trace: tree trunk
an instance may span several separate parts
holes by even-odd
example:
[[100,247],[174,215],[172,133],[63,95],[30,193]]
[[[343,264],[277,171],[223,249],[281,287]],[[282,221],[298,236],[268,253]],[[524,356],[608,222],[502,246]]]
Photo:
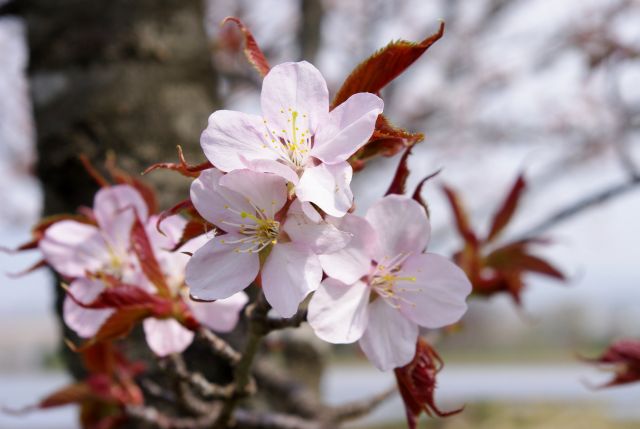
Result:
[[[84,170],[77,156],[84,153],[97,165],[101,165],[109,151],[115,151],[120,166],[135,175],[154,162],[175,160],[176,144],[182,145],[189,159],[201,160],[198,142],[208,116],[216,106],[216,77],[210,61],[209,44],[204,31],[202,0],[17,0],[19,11],[26,20],[31,54],[30,73],[38,138],[37,146],[39,157],[37,173],[43,185],[45,214],[71,212],[81,205],[91,205],[96,186]],[[174,174],[159,172],[148,178],[159,191],[161,206],[188,197],[188,183]],[[58,286],[58,315],[63,295],[62,290]],[[72,371],[79,375],[78,365],[70,364]],[[67,354],[66,362],[72,362],[71,354]],[[74,337],[66,330],[65,337]]]

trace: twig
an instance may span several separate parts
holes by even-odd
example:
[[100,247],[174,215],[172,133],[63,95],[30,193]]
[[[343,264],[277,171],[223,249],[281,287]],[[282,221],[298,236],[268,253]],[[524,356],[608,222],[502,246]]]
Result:
[[163,429],[207,429],[212,427],[219,415],[220,406],[216,405],[212,409],[210,413],[204,416],[190,418],[169,416],[160,412],[159,410],[153,407],[135,406],[128,406],[125,410],[126,414],[131,418],[145,422],[156,428]]
[[240,353],[231,347],[226,341],[219,337],[207,328],[202,327],[199,331],[200,336],[209,346],[214,353],[232,364],[236,364],[240,361],[241,357]]
[[235,384],[231,383],[223,386],[210,382],[199,372],[190,372],[187,367],[181,355],[177,354],[173,354],[168,358],[171,362],[173,371],[179,379],[195,389],[201,395],[206,398],[213,399],[227,399],[232,397],[235,392]]
[[324,429],[320,422],[304,420],[299,417],[285,414],[275,413],[253,412],[240,409],[234,413],[234,419],[238,428],[247,429]]
[[577,201],[554,213],[541,222],[518,236],[517,240],[529,239],[537,236],[560,223],[565,221],[574,216],[586,210],[594,207],[624,194],[640,186],[640,178],[635,178],[624,183],[612,186],[608,188]]
[[[263,323],[267,315],[270,307],[261,291],[253,303],[246,307],[245,313],[249,322],[248,331],[248,338],[243,352],[239,360],[236,365],[234,373],[234,380],[237,391],[245,391],[251,380],[251,368],[255,357],[258,351],[261,340],[269,331]],[[239,397],[235,395],[225,402],[219,417],[215,426],[223,428],[227,426],[239,401]]]
[[384,391],[370,398],[353,402],[345,405],[333,408],[328,411],[329,419],[331,423],[339,423],[360,418],[368,414],[381,404],[392,396],[397,390],[396,386],[392,386]]
[[315,417],[322,408],[321,404],[315,393],[304,384],[292,378],[280,368],[268,361],[258,361],[255,365],[253,373],[260,389],[265,391],[273,397],[278,398],[278,402],[283,404],[286,411],[303,417],[310,418]]
[[278,318],[278,319],[266,317],[264,323],[268,331],[272,331],[277,330],[288,328],[294,328],[298,327],[307,320],[307,309],[300,309],[295,315],[290,318]]

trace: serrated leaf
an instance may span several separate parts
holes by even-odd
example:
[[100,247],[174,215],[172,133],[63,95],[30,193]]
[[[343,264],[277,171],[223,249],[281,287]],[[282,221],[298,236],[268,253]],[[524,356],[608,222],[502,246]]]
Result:
[[478,239],[472,228],[471,228],[467,213],[456,192],[452,189],[444,185],[442,188],[452,209],[457,229],[467,244],[476,247],[479,243]]
[[408,68],[414,62],[430,47],[444,35],[445,22],[441,22],[439,29],[436,33],[418,43],[402,40],[389,43],[386,47],[382,48],[356,67],[346,79],[334,98],[331,106],[335,107],[347,100],[351,95],[361,92],[370,92],[376,94],[383,88]]
[[131,232],[131,242],[134,252],[138,258],[141,268],[146,277],[156,286],[159,295],[167,298],[171,296],[171,291],[166,281],[166,278],[156,258],[145,228],[140,219],[136,217]]
[[409,176],[410,172],[407,165],[408,161],[408,158],[411,154],[411,148],[407,148],[401,158],[396,169],[394,176],[390,185],[385,194],[386,195],[395,194],[404,195],[406,192],[406,182]]
[[255,68],[260,74],[263,77],[270,71],[270,66],[264,54],[257,43],[254,37],[250,31],[238,17],[226,17],[222,23],[223,25],[229,22],[235,23],[243,34],[245,46],[243,51],[247,59]]
[[494,239],[500,234],[510,221],[517,208],[519,201],[526,186],[526,182],[522,174],[517,178],[501,206],[494,215],[491,227],[486,241],[490,241]]

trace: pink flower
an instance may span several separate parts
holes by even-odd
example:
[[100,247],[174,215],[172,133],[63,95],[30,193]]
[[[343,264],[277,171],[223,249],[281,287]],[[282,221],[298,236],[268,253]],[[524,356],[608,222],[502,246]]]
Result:
[[465,300],[471,291],[471,286],[465,274],[453,263],[441,256],[423,252],[429,242],[430,226],[424,208],[409,197],[391,195],[380,200],[369,209],[364,219],[351,214],[335,221],[339,229],[354,233],[354,238],[345,249],[320,257],[323,268],[329,276],[315,293],[310,302],[308,319],[311,326],[320,338],[331,343],[351,343],[359,340],[360,347],[375,366],[384,371],[408,364],[414,356],[419,327],[438,328],[454,323],[467,311]]
[[[146,204],[138,192],[130,186],[119,185],[102,189],[96,194],[93,211],[97,225],[93,225],[67,220],[59,222],[49,227],[39,245],[46,261],[63,276],[74,279],[69,287],[69,291],[76,300],[84,304],[91,304],[105,289],[105,283],[93,274],[109,274],[125,283],[135,285],[152,293],[156,290],[141,270],[137,257],[131,248],[131,231],[136,215],[143,222],[155,256],[176,299],[184,299],[198,321],[204,325],[219,332],[228,332],[234,328],[238,320],[240,311],[248,300],[246,294],[239,293],[224,300],[207,303],[196,302],[189,299],[184,286],[185,268],[189,257],[181,252],[192,252],[208,240],[202,236],[191,240],[175,252],[170,251],[180,240],[186,221],[179,216],[172,216],[162,223],[163,235],[156,230],[157,216],[149,216]],[[148,345],[157,354],[161,356],[182,351],[193,341],[194,333],[173,319],[146,318],[143,323]],[[82,307],[68,295],[64,303],[63,314],[64,322],[80,336],[86,338],[94,336],[107,319],[114,313],[113,309],[91,309]]]
[[186,281],[190,288],[191,295],[201,300],[213,300],[227,298],[249,286],[256,278],[262,266],[261,277],[263,290],[267,300],[282,317],[290,317],[296,312],[300,302],[320,285],[322,270],[317,254],[333,252],[345,246],[351,238],[350,234],[339,231],[336,227],[322,221],[316,223],[309,220],[303,213],[300,203],[295,200],[290,206],[285,220],[282,211],[288,203],[286,180],[274,174],[256,172],[249,170],[235,170],[225,175],[213,168],[202,172],[191,185],[191,199],[199,213],[227,234],[216,236],[194,253],[186,267]]
[[[176,251],[171,251],[179,241],[186,223],[185,219],[179,216],[172,216],[163,221],[161,227],[164,234],[160,234],[156,229],[157,216],[152,216],[146,226],[147,234],[153,247],[155,255],[175,296],[183,299],[197,320],[205,326],[217,332],[225,333],[233,330],[239,319],[240,312],[249,300],[245,292],[239,292],[225,299],[209,302],[196,302],[189,298],[185,285],[185,269],[190,257],[183,252],[191,253],[209,241],[205,235],[193,239],[186,243]],[[144,320],[143,327],[147,343],[153,352],[159,356],[166,356],[173,353],[181,353],[192,343],[195,333],[185,327],[173,318],[161,319],[151,317]]]
[[[43,238],[39,243],[39,248],[48,264],[64,277],[75,279],[70,285],[69,291],[81,302],[89,304],[101,293],[105,286],[100,280],[88,278],[91,273],[105,273],[116,277],[127,283],[137,284],[143,279],[134,256],[130,250],[130,232],[136,215],[143,219],[148,218],[148,209],[143,199],[135,189],[125,184],[101,189],[97,193],[94,200],[93,213],[97,226],[70,220],[64,220],[56,223],[47,229]],[[110,309],[95,310],[83,308],[67,296],[63,305],[63,316],[65,323],[82,337],[92,337],[108,317],[114,312]]]
[[332,216],[342,216],[351,208],[353,197],[350,186],[353,171],[346,160],[367,142],[374,130],[376,119],[383,109],[383,101],[372,93],[356,93],[330,112],[328,90],[325,80],[317,69],[306,61],[294,63],[284,63],[274,67],[264,78],[261,96],[262,117],[233,111],[221,110],[213,113],[201,138],[201,145],[206,156],[213,165],[224,172],[247,168],[257,171],[274,173],[293,183],[297,197],[303,202],[312,202]]

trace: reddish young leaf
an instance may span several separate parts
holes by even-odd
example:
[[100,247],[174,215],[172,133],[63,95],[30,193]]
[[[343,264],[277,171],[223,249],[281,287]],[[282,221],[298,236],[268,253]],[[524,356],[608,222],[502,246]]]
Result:
[[173,301],[161,298],[155,295],[150,294],[140,287],[132,285],[122,284],[117,287],[111,287],[106,289],[93,301],[89,303],[83,303],[79,301],[69,292],[67,292],[70,298],[80,306],[89,309],[103,309],[107,308],[120,309],[130,307],[146,307],[152,312],[154,316],[161,317],[167,316],[172,312]]
[[406,182],[409,176],[410,172],[407,165],[408,158],[411,154],[411,147],[406,149],[399,162],[395,173],[391,183],[385,195],[395,194],[404,195],[406,192]]
[[449,202],[453,212],[457,229],[467,244],[476,247],[479,243],[478,239],[470,225],[467,214],[457,194],[450,188],[444,185],[442,188]]
[[166,169],[176,171],[184,176],[193,178],[198,177],[201,171],[212,168],[214,166],[208,161],[195,165],[191,165],[186,162],[181,146],[179,144],[177,148],[179,160],[179,164],[173,163],[156,163],[144,170],[143,175],[147,174],[157,169]]
[[565,275],[548,262],[541,258],[528,253],[527,246],[520,243],[515,244],[510,244],[495,250],[488,255],[485,260],[485,264],[490,267],[503,271],[533,272],[561,280],[565,280]]
[[116,159],[114,153],[109,153],[105,165],[107,170],[116,183],[129,185],[135,188],[143,198],[147,206],[149,213],[156,213],[158,210],[158,205],[156,196],[154,190],[140,180],[132,176],[116,166]]
[[526,184],[523,174],[519,175],[502,205],[494,215],[492,225],[486,241],[490,241],[496,238],[509,222],[514,214],[526,185]]
[[423,339],[419,337],[416,347],[416,353],[412,361],[405,366],[394,370],[399,390],[404,403],[409,429],[416,429],[418,416],[423,412],[430,416],[447,417],[461,412],[463,408],[447,412],[441,411],[435,403],[436,376],[443,369],[443,361],[435,350]]
[[156,287],[160,296],[169,298],[171,295],[171,290],[166,282],[166,278],[155,256],[144,226],[137,217],[133,225],[131,233],[131,241],[132,247],[137,256],[142,270],[146,276]]
[[244,53],[249,62],[251,63],[260,74],[263,77],[270,71],[270,66],[264,54],[258,45],[254,37],[250,31],[238,17],[226,17],[222,23],[223,25],[229,22],[235,23],[243,34],[245,44]]
[[190,199],[186,199],[181,201],[172,207],[168,209],[161,212],[158,217],[156,224],[156,230],[162,234],[165,235],[161,228],[161,223],[169,217],[176,215],[183,211],[190,210],[194,210],[195,212],[195,207]]
[[428,205],[424,200],[421,195],[422,189],[424,184],[433,178],[440,174],[441,170],[438,170],[433,173],[427,176],[420,181],[416,187],[412,196],[412,198],[424,207],[428,217],[430,215]]
[[75,347],[68,343],[73,350],[82,352],[100,342],[115,340],[127,336],[136,324],[153,314],[147,306],[132,306],[119,309],[108,318],[93,337],[84,344],[79,347]]
[[367,144],[348,159],[355,171],[361,170],[368,161],[378,156],[382,156],[389,157],[395,155],[405,148],[410,147],[424,139],[423,133],[412,133],[394,126],[383,115],[379,115],[376,122],[376,126],[372,135]]
[[632,383],[640,382],[640,340],[628,339],[625,339],[614,342],[600,357],[593,359],[585,359],[583,360],[613,369],[614,376],[610,381],[600,387],[610,387]]
[[65,387],[49,395],[38,404],[38,408],[43,408],[41,409],[56,407],[81,402],[91,397],[93,393],[90,387],[86,383],[81,382],[75,383]]
[[89,159],[85,154],[79,154],[79,158],[83,166],[90,177],[92,177],[99,186],[102,187],[110,186],[109,181],[97,170]]
[[333,100],[332,107],[336,107],[355,93],[364,92],[370,92],[376,94],[384,87],[404,71],[414,62],[431,46],[443,36],[445,25],[441,22],[438,32],[417,43],[401,40],[392,42],[385,47],[379,50],[370,57],[356,67],[346,79]]

